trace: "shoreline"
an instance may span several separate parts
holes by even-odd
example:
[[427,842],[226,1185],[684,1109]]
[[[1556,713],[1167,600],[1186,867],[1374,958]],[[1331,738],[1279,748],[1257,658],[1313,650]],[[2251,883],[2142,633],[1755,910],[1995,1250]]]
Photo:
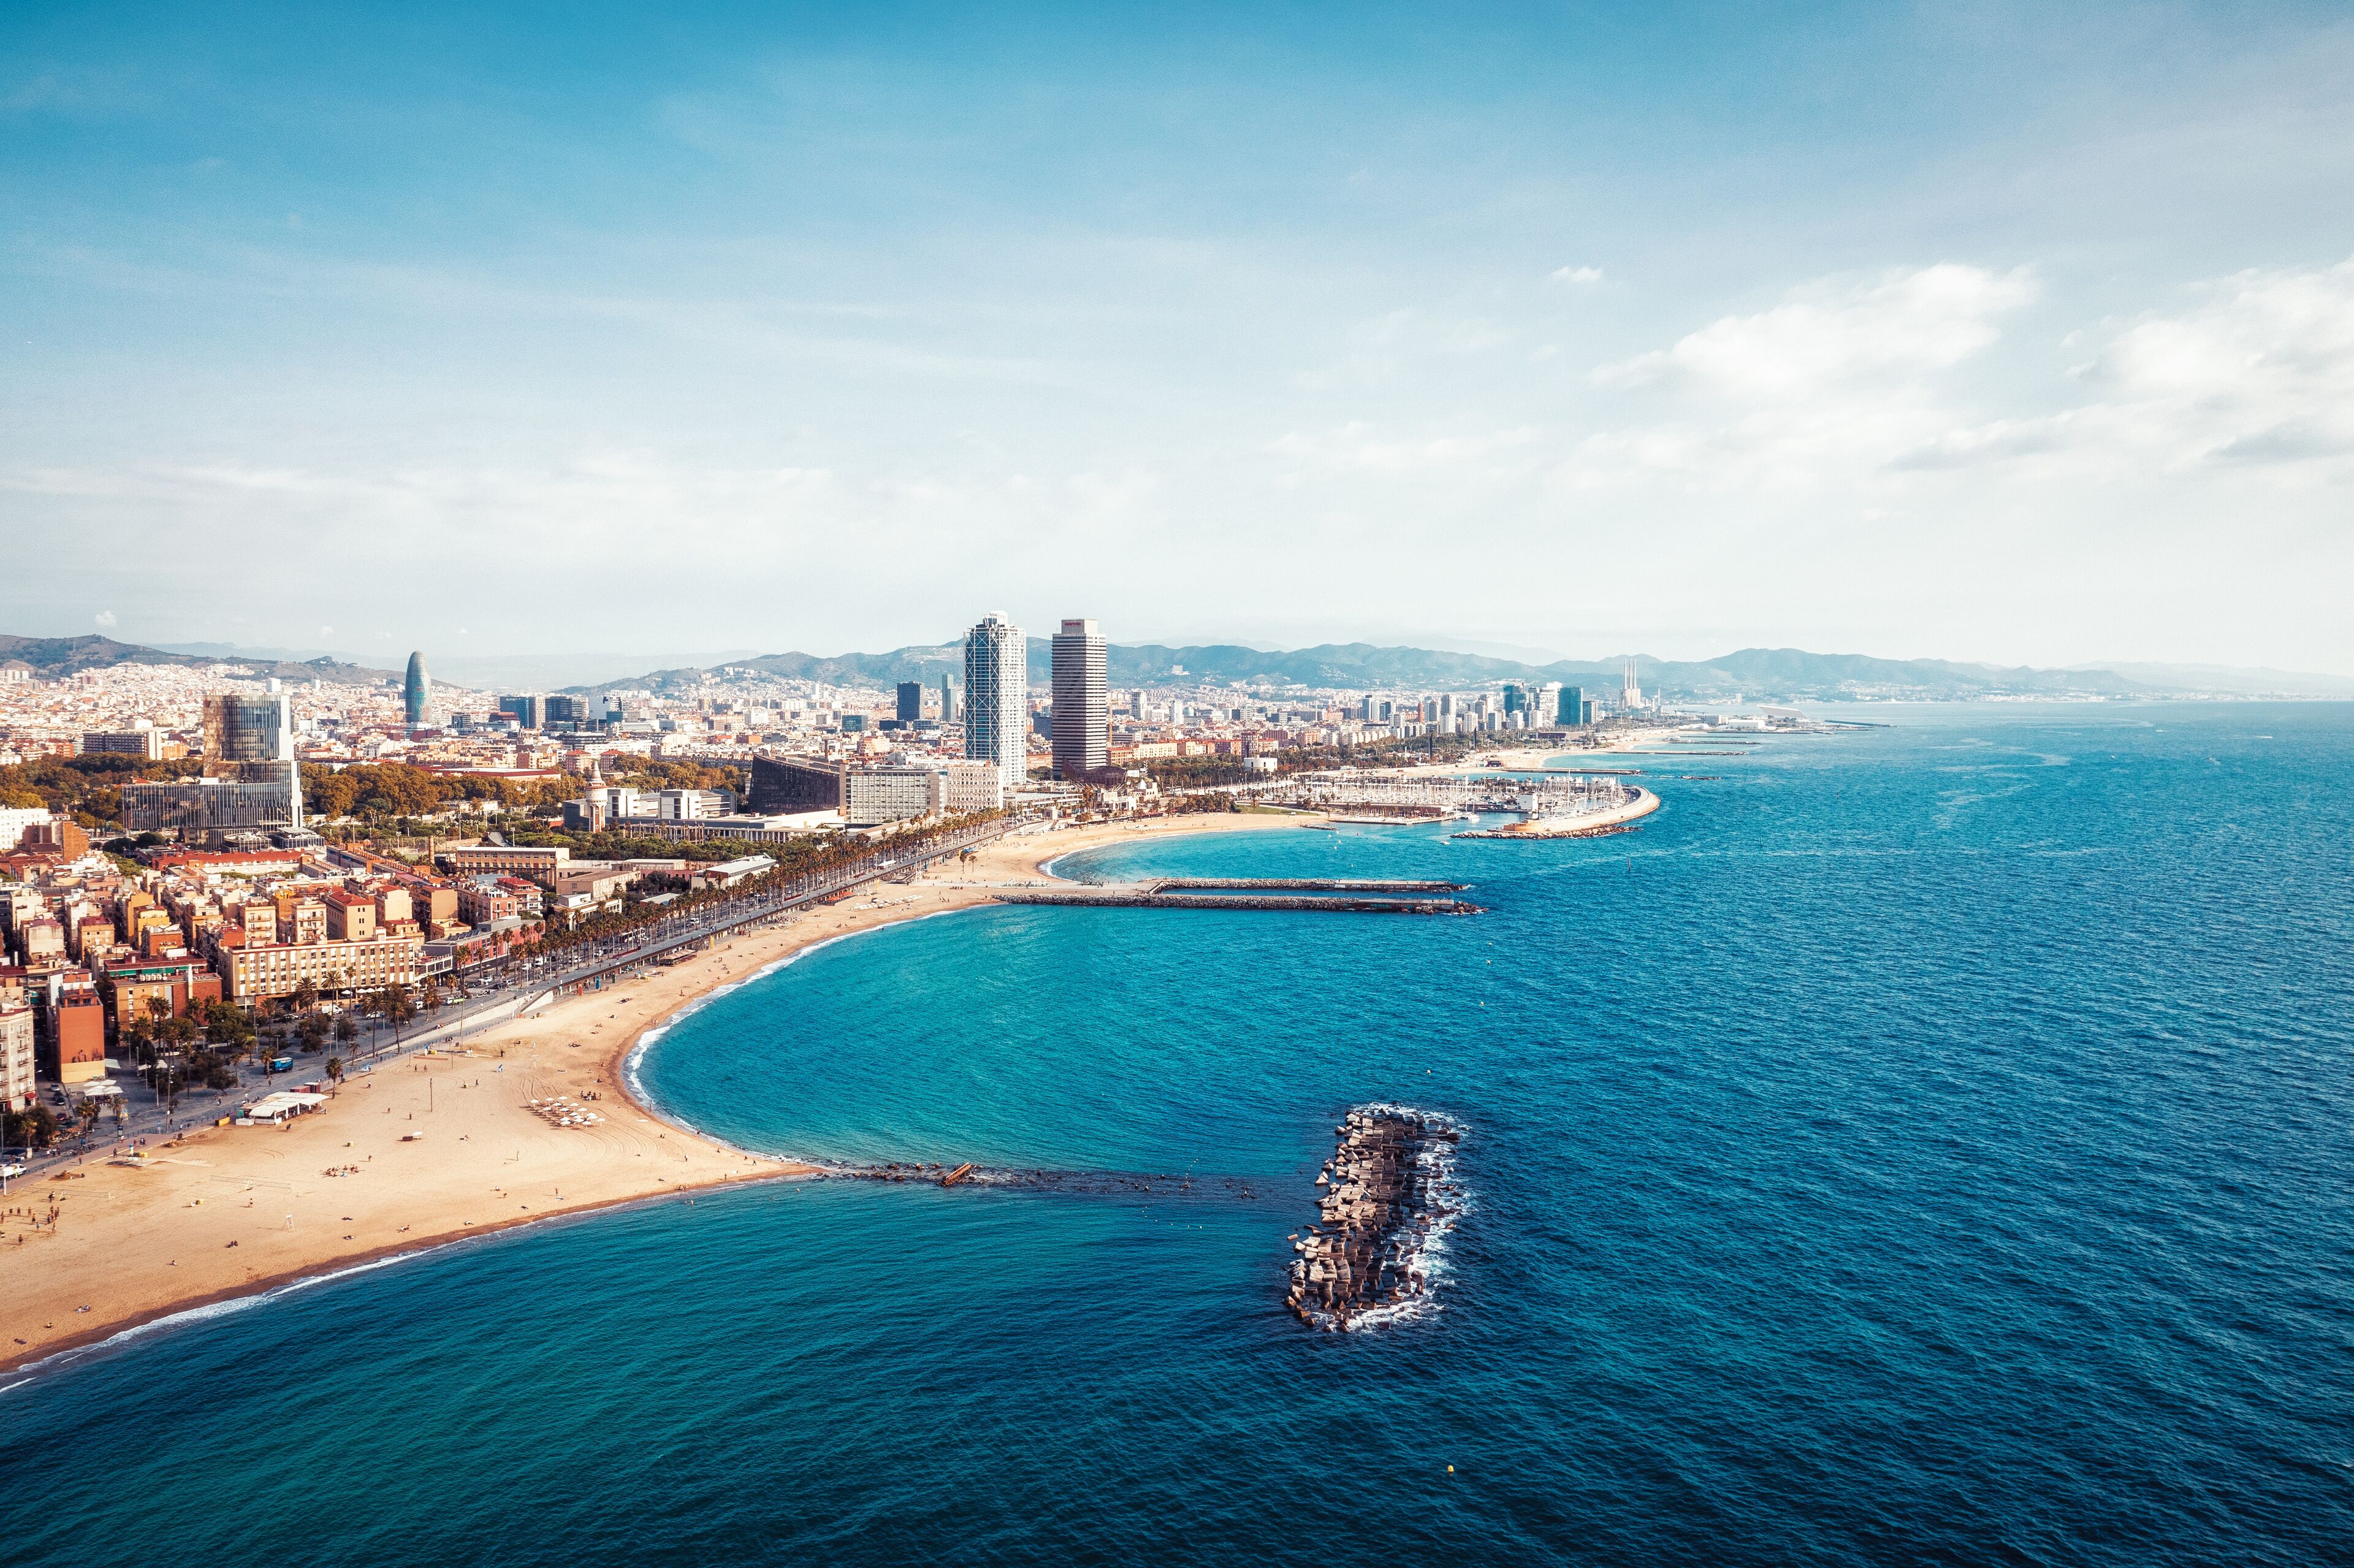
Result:
[[[1053,863],[1088,850],[1161,836],[1299,827],[1309,818],[1206,814],[1007,835],[962,869],[935,872],[907,885],[872,884],[863,898],[795,911],[775,925],[728,938],[676,971],[652,970],[488,1028],[453,1049],[428,1046],[345,1081],[325,1109],[278,1129],[204,1127],[147,1148],[148,1163],[134,1170],[102,1153],[50,1180],[11,1186],[0,1220],[1,1371],[18,1387],[42,1369],[188,1314],[271,1296],[515,1229],[723,1186],[812,1179],[827,1168],[799,1159],[758,1155],[716,1139],[658,1105],[635,1071],[646,1053],[695,1011],[828,945],[866,932],[985,906],[1008,880],[1053,880]],[[348,1187],[278,1168],[301,1159],[338,1160],[371,1125],[360,1112],[376,1104],[390,1117],[405,1080],[408,1136],[336,1168],[363,1176]],[[567,1097],[610,1097],[613,1110],[593,1128],[557,1128],[532,1108],[552,1088]],[[355,1247],[296,1226],[302,1213],[317,1225],[327,1204],[355,1211],[337,1221],[376,1233]],[[493,1201],[515,1201],[527,1181],[555,1182],[553,1205],[474,1218]],[[264,1224],[252,1192],[285,1194],[287,1229]],[[411,1173],[366,1184],[369,1165],[385,1154],[411,1160]],[[663,1177],[623,1161],[674,1153],[688,1169]],[[251,1243],[259,1261],[236,1278],[225,1251]],[[461,1152],[479,1132],[515,1155],[490,1165],[493,1145]],[[28,1228],[30,1214],[47,1210],[63,1223],[42,1232]],[[417,1214],[387,1237],[380,1227],[414,1209]],[[560,1038],[599,1035],[616,1022],[610,1042]]]

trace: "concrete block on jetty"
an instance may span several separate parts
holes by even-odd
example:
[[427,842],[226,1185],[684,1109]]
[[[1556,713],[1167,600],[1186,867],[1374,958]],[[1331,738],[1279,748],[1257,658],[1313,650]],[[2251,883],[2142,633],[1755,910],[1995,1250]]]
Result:
[[1426,1297],[1429,1291],[1430,1247],[1461,1207],[1453,1181],[1453,1153],[1461,1130],[1445,1117],[1405,1107],[1373,1105],[1349,1111],[1335,1128],[1336,1149],[1317,1179],[1319,1219],[1295,1240],[1285,1305],[1304,1323],[1340,1332],[1394,1315]]

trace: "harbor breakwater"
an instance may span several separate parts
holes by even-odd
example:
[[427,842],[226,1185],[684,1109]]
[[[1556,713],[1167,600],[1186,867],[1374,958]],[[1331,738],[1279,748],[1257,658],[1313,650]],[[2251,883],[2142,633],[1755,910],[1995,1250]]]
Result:
[[1296,1254],[1285,1304],[1303,1323],[1338,1332],[1376,1322],[1419,1303],[1429,1292],[1433,1245],[1461,1210],[1460,1196],[1452,1181],[1452,1155],[1462,1131],[1447,1118],[1404,1107],[1376,1105],[1350,1111],[1335,1129],[1339,1142],[1318,1179],[1320,1220],[1291,1237]]
[[1256,1184],[1247,1177],[1013,1167],[984,1168],[972,1163],[894,1162],[829,1169],[822,1173],[829,1179],[898,1183],[957,1186],[1095,1196],[1254,1200],[1260,1196]]
[[[1453,1153],[1462,1136],[1460,1127],[1443,1116],[1395,1106],[1372,1105],[1348,1111],[1335,1128],[1336,1148],[1315,1179],[1319,1220],[1288,1237],[1295,1251],[1283,1305],[1305,1324],[1332,1332],[1367,1328],[1394,1319],[1428,1299],[1435,1266],[1434,1245],[1463,1210],[1462,1196],[1453,1179]],[[832,1179],[1149,1200],[1255,1201],[1262,1194],[1248,1177],[1026,1168],[993,1168],[931,1161],[893,1161],[829,1170]]]

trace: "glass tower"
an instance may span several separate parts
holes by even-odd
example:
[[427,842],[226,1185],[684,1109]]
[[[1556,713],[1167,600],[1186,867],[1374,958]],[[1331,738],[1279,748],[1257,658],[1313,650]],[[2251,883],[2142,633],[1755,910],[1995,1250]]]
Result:
[[1006,788],[1019,788],[1027,778],[1026,744],[1028,677],[1026,640],[1021,629],[993,611],[970,630],[965,642],[965,757],[994,763]]
[[411,727],[427,726],[430,723],[431,701],[431,687],[422,651],[415,651],[408,656],[404,683],[405,717]]

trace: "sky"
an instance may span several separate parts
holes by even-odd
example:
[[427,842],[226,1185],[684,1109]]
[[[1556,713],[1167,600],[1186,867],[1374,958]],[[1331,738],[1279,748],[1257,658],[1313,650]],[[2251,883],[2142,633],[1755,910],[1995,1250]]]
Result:
[[363,656],[879,650],[945,640],[991,609],[1038,631],[1085,614],[1116,641],[1375,642],[1693,658],[1753,645],[2042,664],[2154,659],[2354,673],[2354,20],[2343,5],[1916,5],[438,6],[313,9],[24,5],[0,9],[0,631],[333,650]]

